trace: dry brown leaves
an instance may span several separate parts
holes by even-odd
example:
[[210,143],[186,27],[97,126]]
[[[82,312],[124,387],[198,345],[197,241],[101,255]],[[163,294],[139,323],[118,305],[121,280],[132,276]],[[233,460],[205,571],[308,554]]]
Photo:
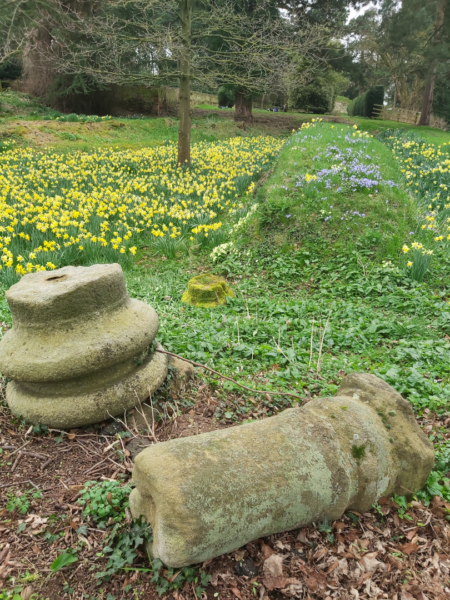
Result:
[[[380,500],[380,513],[374,510],[364,514],[348,514],[332,524],[328,535],[313,526],[255,541],[230,554],[208,561],[203,570],[212,576],[206,594],[209,600],[280,600],[284,598],[299,598],[307,600],[330,599],[448,600],[450,596],[450,526],[446,518],[450,505],[436,497],[428,508],[415,501],[402,520],[395,504],[386,498]],[[26,597],[34,593],[50,600],[64,598],[64,585],[73,590],[72,597],[78,600],[83,594],[104,600],[110,593],[118,599],[131,597],[124,591],[129,584],[138,596],[150,600],[158,598],[150,573],[119,573],[99,589],[94,573],[105,568],[105,560],[96,556],[104,544],[105,533],[84,522],[76,501],[84,482],[93,479],[116,478],[122,473],[129,478],[131,462],[126,452],[123,464],[115,454],[118,444],[104,453],[114,439],[74,431],[59,445],[50,437],[35,436],[12,422],[6,409],[0,409],[0,446],[18,448],[27,445],[13,474],[8,471],[16,455],[7,460],[9,450],[4,452],[0,472],[1,483],[10,482],[20,485],[0,489],[0,590],[20,584]],[[211,389],[201,384],[196,391],[196,406],[174,421],[163,423],[156,431],[159,440],[196,434],[218,427],[213,415],[219,403]],[[32,503],[27,515],[12,514],[5,509],[8,492],[18,496],[31,486],[30,481],[42,491],[43,499]],[[71,568],[50,577],[50,565],[61,552],[78,544],[82,543],[78,562]],[[172,600],[198,600],[194,586],[186,583],[183,588],[172,593]],[[236,574],[235,567],[241,560],[251,560],[256,575],[250,577]],[[133,566],[148,567],[144,553]],[[27,572],[37,579],[29,585],[23,578]],[[427,427],[441,424],[428,416]],[[49,463],[39,455],[51,455],[53,462]],[[51,532],[57,538],[45,539],[45,532]],[[88,528],[84,533],[76,533],[83,524]]]

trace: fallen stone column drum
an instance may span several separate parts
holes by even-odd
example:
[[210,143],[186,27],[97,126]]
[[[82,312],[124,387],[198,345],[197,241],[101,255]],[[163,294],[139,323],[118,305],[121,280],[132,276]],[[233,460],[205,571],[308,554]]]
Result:
[[0,372],[12,380],[6,387],[6,400],[12,412],[32,423],[58,428],[77,427],[101,421],[120,414],[136,405],[138,399],[143,400],[160,387],[167,375],[167,356],[154,352],[154,342],[158,329],[158,316],[151,306],[129,297],[120,264],[107,264],[88,267],[66,267],[50,272],[44,271],[26,275],[6,292],[6,297],[13,317],[13,328],[5,334],[0,344]]
[[142,515],[153,527],[153,541],[149,547],[151,556],[159,558],[168,566],[179,567],[200,562],[233,550],[260,537],[304,526],[312,522],[338,519],[347,508],[365,512],[380,496],[417,490],[423,486],[433,465],[434,457],[432,445],[417,425],[410,404],[386,383],[372,375],[353,374],[345,377],[335,397],[316,399],[299,408],[288,409],[276,416],[257,422],[157,444],[142,451],[136,458],[133,479],[136,485],[130,496],[130,506],[134,519]]

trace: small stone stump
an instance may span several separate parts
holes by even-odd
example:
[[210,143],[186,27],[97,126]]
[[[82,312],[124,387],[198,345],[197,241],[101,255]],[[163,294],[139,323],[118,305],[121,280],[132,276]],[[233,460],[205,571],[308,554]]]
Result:
[[181,298],[181,301],[199,307],[208,308],[226,304],[226,297],[235,297],[234,293],[228,285],[226,281],[221,277],[210,274],[202,274],[191,279],[188,283],[188,288]]
[[158,316],[154,309],[145,303],[129,297],[120,264],[110,264],[87,267],[66,267],[50,272],[44,271],[26,275],[5,294],[12,313],[13,327],[5,335],[0,344],[0,371],[11,380],[6,389],[6,400],[13,414],[24,417],[28,422],[61,429],[77,427],[102,421],[134,407],[138,399],[143,400],[161,386],[167,376],[168,360],[166,355],[154,352],[156,347],[155,340],[159,325]]

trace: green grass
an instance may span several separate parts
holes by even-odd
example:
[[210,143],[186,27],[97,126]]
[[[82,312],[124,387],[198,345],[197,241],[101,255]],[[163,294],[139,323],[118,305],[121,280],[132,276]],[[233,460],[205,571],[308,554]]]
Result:
[[[387,381],[408,399],[418,415],[426,422],[449,415],[450,379],[450,284],[450,257],[444,247],[434,258],[422,284],[411,279],[400,248],[413,232],[420,236],[417,204],[412,199],[389,148],[373,138],[360,145],[368,157],[361,162],[379,166],[382,179],[394,181],[398,187],[382,183],[377,194],[365,189],[337,191],[337,181],[326,191],[314,180],[305,185],[305,174],[313,175],[343,160],[324,156],[326,148],[334,144],[342,150],[354,147],[343,138],[354,129],[339,124],[326,124],[296,133],[285,146],[272,171],[256,192],[257,212],[233,241],[234,249],[214,262],[207,251],[199,248],[187,254],[178,252],[174,259],[162,260],[149,248],[141,245],[135,260],[124,272],[130,294],[151,304],[160,316],[159,340],[170,351],[207,364],[246,385],[264,390],[285,390],[311,397],[335,394],[344,375],[353,371],[373,373]],[[218,399],[216,418],[240,422],[274,414],[294,403],[288,396],[256,396],[216,377],[206,376]],[[189,279],[209,270],[227,278],[237,297],[214,309],[201,309],[180,303]],[[148,138],[159,144],[171,126],[163,119],[124,122],[122,143],[133,146],[142,126],[148,127]],[[439,449],[445,445],[446,429],[441,425],[432,434]],[[0,320],[12,322],[4,295],[0,304]],[[450,468],[450,454],[440,450],[442,472]],[[180,406],[186,408],[193,398],[182,398]],[[213,119],[212,135],[217,135],[218,123]],[[349,210],[366,216],[349,215]],[[202,134],[208,125],[202,121]],[[63,125],[85,126],[77,123]]]
[[[96,122],[68,122],[56,120],[26,119],[14,117],[0,121],[0,141],[14,140],[15,145],[39,148],[52,148],[63,152],[77,150],[88,152],[94,148],[135,149],[157,146],[178,140],[178,119],[173,117],[132,119],[124,118],[107,120]],[[191,139],[192,143],[223,140],[233,137],[252,137],[267,134],[267,125],[257,122],[243,130],[232,119],[219,117],[216,110],[209,115],[193,117]],[[290,127],[282,121],[275,124],[275,131],[269,132],[287,136],[290,131]],[[297,124],[301,125],[302,119]]]
[[[77,148],[87,151],[98,147],[139,148],[161,144],[166,140],[175,142],[178,138],[178,117],[152,118],[135,118],[112,119],[102,122],[69,122],[55,119],[67,119],[68,115],[64,115],[39,103],[35,98],[9,90],[0,93],[0,140],[13,139],[19,145],[29,145],[39,147],[50,147],[64,151],[68,151]],[[194,106],[192,141],[213,141],[235,136],[252,136],[261,135],[267,132],[274,133],[274,128],[278,129],[278,134],[285,135],[294,127],[299,127],[303,122],[319,118],[350,124],[357,124],[360,129],[375,135],[387,129],[398,128],[416,132],[430,143],[441,144],[450,142],[450,133],[428,127],[420,127],[402,123],[357,117],[321,115],[293,111],[275,113],[254,107],[255,121],[244,130],[233,121],[234,109],[224,110],[210,104],[201,104],[196,108],[211,111],[210,115],[196,115]],[[338,95],[337,100],[344,102],[347,98]],[[266,122],[261,122],[257,119],[264,118]]]
[[375,119],[369,119],[362,117],[349,117],[349,121],[356,123],[360,129],[375,135],[387,129],[399,129],[415,133],[424,139],[429,143],[439,145],[450,142],[450,132],[443,131],[439,129],[428,127],[417,126],[399,122]]

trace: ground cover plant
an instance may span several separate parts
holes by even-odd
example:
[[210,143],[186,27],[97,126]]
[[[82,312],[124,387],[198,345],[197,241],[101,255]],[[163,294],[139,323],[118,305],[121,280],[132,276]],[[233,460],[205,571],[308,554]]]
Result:
[[[420,163],[413,186],[403,171],[407,140],[394,136],[398,150],[350,125],[316,122],[295,130],[261,179],[242,187],[224,240],[214,248],[198,244],[176,249],[171,258],[145,241],[135,242],[136,252],[124,266],[129,294],[150,303],[160,316],[159,340],[168,350],[211,367],[263,393],[254,395],[212,374],[201,374],[191,389],[153,401],[158,413],[153,434],[159,441],[203,432],[273,415],[287,407],[336,392],[344,375],[354,371],[371,372],[387,381],[410,401],[421,426],[436,447],[436,465],[424,489],[415,494],[383,499],[363,516],[349,510],[338,523],[324,522],[249,544],[233,553],[180,573],[149,562],[139,542],[150,533],[139,524],[132,527],[122,489],[129,485],[132,441],[143,436],[119,424],[120,434],[107,438],[102,429],[51,432],[12,419],[6,406],[1,407],[0,467],[5,484],[21,484],[0,489],[4,508],[0,513],[1,551],[11,554],[2,572],[5,593],[28,588],[40,598],[158,598],[158,593],[193,599],[204,593],[210,598],[353,598],[441,599],[449,595],[450,493],[449,409],[450,289],[447,281],[450,267],[445,240],[435,241],[436,231],[425,228],[424,199],[431,185],[433,198],[441,189],[444,165]],[[199,309],[180,302],[190,277],[211,271],[225,277],[237,297],[214,309]],[[434,251],[421,282],[414,278],[404,246],[414,242]],[[64,552],[78,559],[53,573],[51,566]],[[4,331],[12,323],[4,296],[0,304],[0,320]],[[421,175],[428,183],[423,195],[410,193]],[[279,580],[271,579],[268,562],[280,563]],[[300,400],[274,393],[284,391],[297,394]],[[445,160],[437,151],[433,155],[439,163]],[[17,450],[28,442],[19,460]],[[12,497],[24,500],[7,506]],[[51,458],[51,469],[42,466]]]

